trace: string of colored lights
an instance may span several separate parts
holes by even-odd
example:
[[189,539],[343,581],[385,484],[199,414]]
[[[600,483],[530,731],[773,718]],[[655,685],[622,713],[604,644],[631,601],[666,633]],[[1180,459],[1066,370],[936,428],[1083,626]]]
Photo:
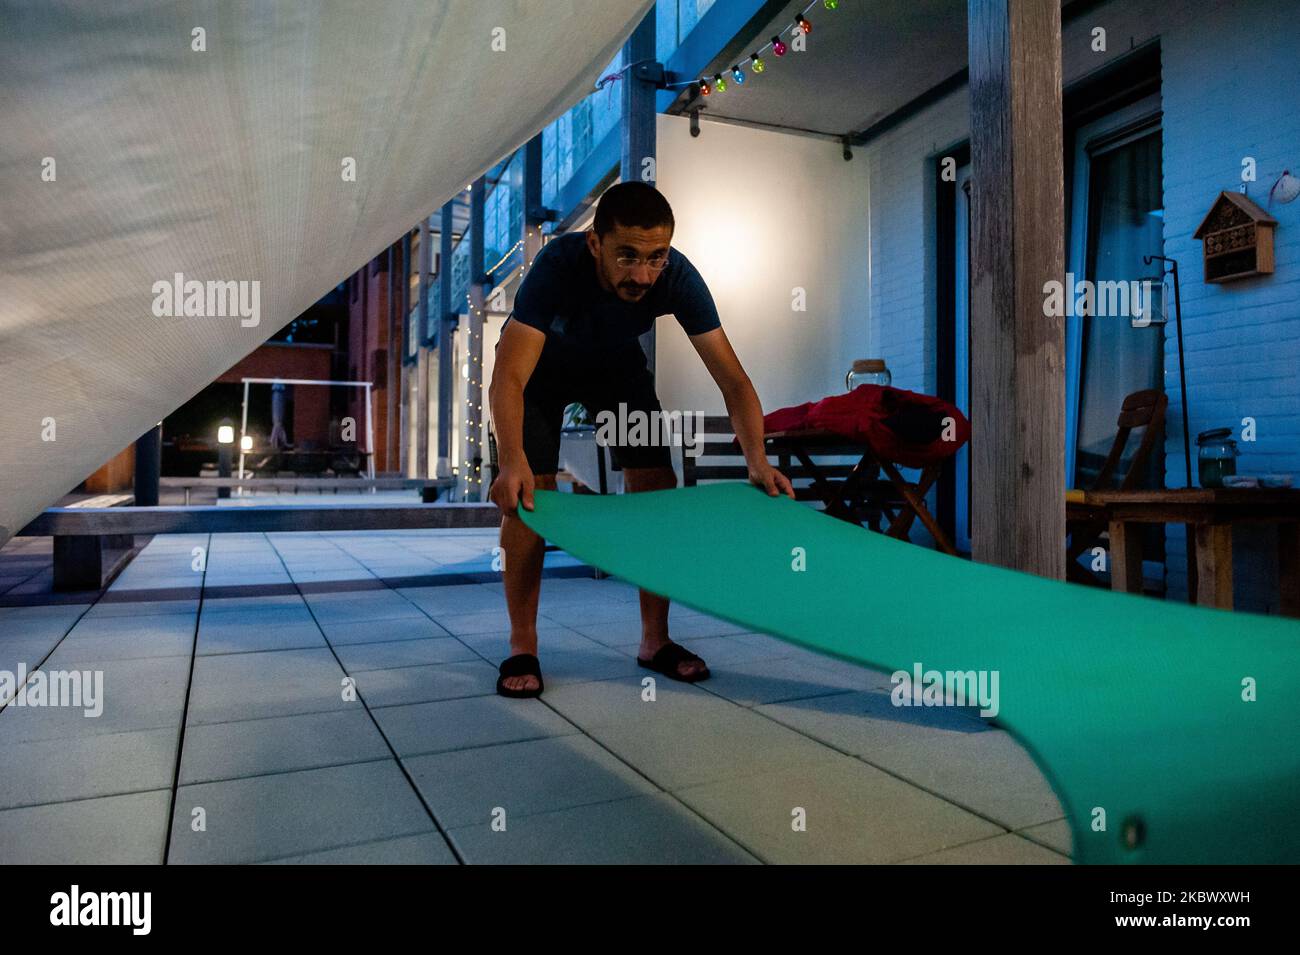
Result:
[[[766,44],[751,54],[749,58],[749,67],[754,74],[762,74],[767,66],[761,56],[769,50],[777,57],[783,57],[788,49],[779,32]],[[795,18],[793,23],[789,29],[792,35],[806,35],[812,32],[812,24],[805,15],[820,1],[811,0]],[[715,73],[711,83],[709,77],[703,77],[698,81],[701,96],[708,96],[715,92],[721,93],[726,91],[728,84],[722,73]],[[730,69],[730,76],[738,86],[746,82],[746,75],[739,62]],[[832,12],[838,8],[839,0],[820,0],[823,8]]]
[[[488,309],[476,307],[471,292],[466,292],[466,305],[470,318],[466,376],[470,385],[466,399],[466,442],[478,450],[480,463],[473,466],[473,475],[469,474],[470,460],[465,461],[467,492],[479,494],[482,488],[482,462],[485,458],[483,444],[480,438],[482,431],[482,361],[477,352],[481,352],[482,328],[488,314]],[[519,249],[524,246],[530,231],[536,235],[540,249],[542,233],[540,225],[525,228],[525,235],[490,269],[484,273],[490,276],[498,269]],[[530,259],[519,266],[518,275],[522,277],[534,261]],[[478,396],[477,403],[472,398],[473,394]]]

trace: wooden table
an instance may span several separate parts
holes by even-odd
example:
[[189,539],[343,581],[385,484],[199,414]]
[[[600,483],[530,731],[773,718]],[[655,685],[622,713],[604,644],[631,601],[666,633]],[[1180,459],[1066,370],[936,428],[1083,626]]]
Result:
[[1141,593],[1142,554],[1139,529],[1131,525],[1182,523],[1188,526],[1189,598],[1201,605],[1231,609],[1233,603],[1232,537],[1234,525],[1242,523],[1278,525],[1279,612],[1288,616],[1300,616],[1300,489],[1233,488],[1213,489],[1067,491],[1067,517],[1071,520],[1104,515],[1109,527],[1112,590]]
[[[940,472],[941,466],[933,463],[922,470],[920,480],[915,484],[906,481],[893,463],[877,456],[869,445],[823,430],[770,431],[764,436],[768,453],[778,455],[779,468],[791,477],[788,462],[792,456],[801,462],[804,474],[812,479],[815,492],[825,505],[827,514],[855,523],[866,523],[879,531],[868,519],[868,511],[883,511],[890,519],[888,535],[905,540],[914,519],[919,518],[942,551],[956,556],[956,550],[925,505],[924,499]],[[856,456],[859,460],[843,478],[834,478],[814,460],[814,455]],[[888,487],[899,498],[893,514],[879,492],[877,479],[882,470],[888,480]]]

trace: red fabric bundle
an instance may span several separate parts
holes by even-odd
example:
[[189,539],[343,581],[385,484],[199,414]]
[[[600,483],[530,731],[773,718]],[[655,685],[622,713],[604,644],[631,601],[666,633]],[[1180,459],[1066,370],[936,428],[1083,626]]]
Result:
[[917,468],[940,461],[956,453],[970,437],[970,425],[965,416],[952,404],[935,397],[886,386],[863,384],[848,393],[833,395],[818,401],[777,410],[765,415],[765,431],[824,430],[868,444],[877,456],[906,467]]

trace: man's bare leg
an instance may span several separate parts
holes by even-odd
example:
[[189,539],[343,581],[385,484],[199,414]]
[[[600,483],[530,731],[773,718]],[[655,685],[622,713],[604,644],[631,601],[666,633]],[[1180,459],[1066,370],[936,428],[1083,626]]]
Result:
[[[545,541],[528,527],[518,515],[505,514],[502,521],[500,541],[505,557],[503,576],[505,595],[511,624],[510,655],[537,654],[538,642],[536,623],[542,575]],[[511,690],[536,690],[540,684],[533,674],[505,678],[502,685]],[[556,474],[534,475],[535,488],[541,490],[555,490]]]
[[[642,659],[649,660],[670,640],[668,632],[669,600],[641,589],[640,594],[640,604],[642,620],[642,637],[639,654]],[[675,488],[677,483],[673,468],[624,468],[627,491],[631,493]],[[696,661],[684,661],[677,667],[679,675],[688,678],[708,667]]]

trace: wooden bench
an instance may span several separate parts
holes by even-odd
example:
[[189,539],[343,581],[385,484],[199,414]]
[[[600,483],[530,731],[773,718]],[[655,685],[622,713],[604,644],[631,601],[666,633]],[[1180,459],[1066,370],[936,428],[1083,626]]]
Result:
[[[54,541],[54,590],[101,590],[134,554],[134,535],[174,533],[306,532],[407,529],[492,528],[500,525],[500,511],[490,503],[294,505],[163,507],[92,507],[80,506],[49,508],[20,531],[21,536],[52,536]],[[106,559],[105,541],[130,542],[128,549],[114,560]]]
[[[134,535],[127,533],[55,536],[53,540],[54,589],[59,590],[101,590],[133,557],[136,549]],[[134,502],[133,494],[106,494],[88,498],[75,502],[60,510],[81,513],[97,513],[113,509],[126,508]]]
[[160,488],[183,488],[185,505],[190,504],[192,488],[250,488],[256,490],[274,490],[291,489],[296,493],[300,490],[334,491],[345,490],[420,490],[422,503],[435,503],[441,491],[456,487],[456,478],[416,479],[392,477],[374,478],[305,478],[296,476],[286,478],[274,477],[162,477],[159,482]]

